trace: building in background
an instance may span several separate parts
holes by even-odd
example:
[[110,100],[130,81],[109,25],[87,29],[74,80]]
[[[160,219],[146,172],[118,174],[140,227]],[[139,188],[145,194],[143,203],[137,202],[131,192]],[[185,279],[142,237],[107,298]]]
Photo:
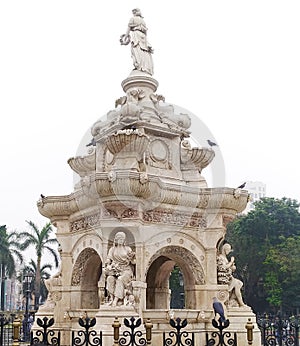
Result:
[[246,208],[243,213],[247,213],[252,210],[254,209],[254,202],[255,202],[266,196],[266,184],[265,184],[262,182],[254,181],[256,182],[251,181],[247,181],[245,186],[244,189],[248,191],[250,195],[250,199],[248,203]]

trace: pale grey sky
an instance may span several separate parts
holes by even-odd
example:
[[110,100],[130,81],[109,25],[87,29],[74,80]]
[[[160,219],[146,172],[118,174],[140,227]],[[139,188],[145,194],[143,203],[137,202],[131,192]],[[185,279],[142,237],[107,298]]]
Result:
[[[300,82],[300,1],[225,1],[131,1],[123,0],[106,2],[98,1],[55,0],[49,1],[0,1],[0,100],[1,134],[0,138],[1,158],[0,182],[1,186],[0,224],[6,224],[10,230],[21,230],[27,227],[24,220],[31,220],[41,226],[48,221],[37,212],[36,202],[40,195],[63,195],[73,192],[73,173],[67,163],[68,158],[75,156],[83,137],[94,122],[114,107],[114,101],[124,94],[120,84],[130,73],[132,66],[129,46],[120,46],[119,37],[125,32],[133,8],[140,7],[148,28],[148,38],[154,49],[154,76],[159,82],[158,92],[166,97],[166,102],[173,103],[190,111],[208,128],[219,145],[218,152],[224,159],[226,171],[225,186],[235,187],[246,180],[261,181],[267,185],[267,195],[280,198],[284,196],[300,200],[299,163],[298,150],[299,146]],[[204,144],[207,138],[198,133],[191,134]]]

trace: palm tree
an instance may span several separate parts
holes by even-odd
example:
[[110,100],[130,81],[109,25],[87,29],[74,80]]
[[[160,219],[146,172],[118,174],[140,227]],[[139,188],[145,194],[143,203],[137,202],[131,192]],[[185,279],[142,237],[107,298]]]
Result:
[[4,308],[5,281],[6,277],[10,278],[15,274],[16,270],[16,265],[15,256],[22,264],[23,260],[23,257],[20,251],[21,247],[18,239],[18,235],[16,232],[12,232],[8,233],[7,230],[6,225],[2,225],[0,228],[0,267],[1,273],[0,277],[1,279],[1,309],[3,312]]
[[31,232],[20,232],[20,238],[25,241],[21,245],[22,250],[24,250],[31,246],[35,247],[35,251],[37,256],[36,265],[35,288],[35,302],[34,307],[37,311],[39,304],[40,296],[41,274],[41,263],[42,257],[45,251],[49,252],[53,257],[55,262],[55,266],[58,267],[58,255],[51,245],[56,245],[58,243],[56,238],[51,238],[53,231],[52,225],[49,221],[40,231],[38,228],[32,221],[26,221],[31,228]]

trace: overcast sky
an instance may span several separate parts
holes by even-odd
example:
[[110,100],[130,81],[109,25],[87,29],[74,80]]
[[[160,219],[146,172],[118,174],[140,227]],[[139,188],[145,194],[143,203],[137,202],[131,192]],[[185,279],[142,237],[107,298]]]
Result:
[[[68,158],[76,156],[80,142],[94,122],[113,108],[115,100],[124,94],[120,84],[133,69],[129,46],[120,46],[119,36],[125,33],[132,9],[139,6],[148,27],[148,38],[154,49],[154,76],[159,82],[158,93],[165,96],[166,102],[173,103],[190,111],[210,130],[212,137],[219,145],[216,154],[223,158],[226,172],[224,176],[226,186],[235,187],[247,180],[266,183],[268,196],[294,198],[300,201],[299,157],[300,73],[300,1],[241,1],[113,1],[21,0],[23,1],[0,1],[0,99],[1,133],[0,138],[1,158],[0,181],[1,187],[0,224],[6,224],[10,230],[22,230],[27,228],[25,220],[31,220],[42,227],[48,220],[38,214],[36,203],[40,195],[63,195],[73,192],[73,173],[67,163]],[[202,143],[208,139],[200,133],[192,133]]]

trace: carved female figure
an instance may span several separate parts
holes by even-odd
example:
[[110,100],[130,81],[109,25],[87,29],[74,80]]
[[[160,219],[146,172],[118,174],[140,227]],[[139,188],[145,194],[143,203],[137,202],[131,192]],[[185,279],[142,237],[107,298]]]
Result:
[[238,306],[243,306],[245,305],[242,298],[241,289],[243,285],[242,281],[241,281],[233,276],[233,273],[236,269],[235,264],[235,260],[233,256],[228,260],[227,256],[232,250],[230,244],[227,243],[222,246],[222,250],[217,259],[218,271],[218,282],[221,284],[228,284],[228,288],[230,296],[230,300],[238,302]]
[[116,306],[120,300],[124,301],[128,287],[133,279],[133,266],[135,263],[135,254],[130,247],[125,245],[125,241],[126,237],[124,232],[118,232],[115,236],[113,246],[109,249],[107,260],[104,268],[104,272],[106,276],[106,288],[108,292],[109,298],[109,305]]
[[153,76],[153,66],[152,55],[153,51],[151,46],[147,40],[147,28],[145,22],[139,9],[136,8],[132,10],[133,16],[129,21],[128,28],[126,34],[121,36],[120,41],[122,45],[127,45],[131,40],[131,55],[133,60],[134,68],[147,73]]

